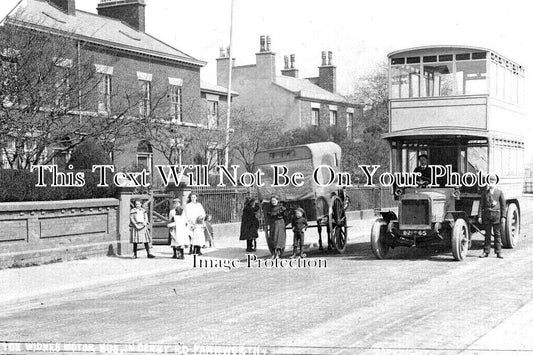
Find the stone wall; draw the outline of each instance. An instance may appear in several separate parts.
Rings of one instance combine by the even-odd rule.
[[[101,255],[114,254],[117,247],[117,219],[119,203],[117,199],[92,199],[88,200],[0,203],[0,268],[38,264],[63,260],[82,258],[95,255]]]

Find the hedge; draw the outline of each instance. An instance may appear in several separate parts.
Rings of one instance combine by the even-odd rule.
[[[52,178],[50,173],[45,173],[45,179],[46,187],[37,187],[38,180],[36,171],[32,172],[25,170],[0,169],[0,202],[44,201],[100,198],[117,197],[117,189],[112,183],[112,177],[108,175],[107,180],[110,187],[97,187],[99,180],[99,175],[88,170],[76,170],[76,172],[84,172],[85,184],[81,187],[50,187]]]

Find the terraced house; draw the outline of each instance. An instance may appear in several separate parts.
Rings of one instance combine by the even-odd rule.
[[[270,36],[260,36],[260,48],[256,55],[256,64],[236,65],[232,64],[232,87],[240,94],[235,103],[249,108],[259,117],[274,117],[284,121],[285,129],[290,129],[311,126],[325,128],[336,126],[346,131],[348,138],[354,137],[354,122],[362,116],[362,105],[352,101],[337,92],[336,67],[333,63],[333,55],[331,51],[322,51],[322,63],[318,68],[318,76],[309,78],[299,78],[299,71],[296,67],[295,55],[284,56],[284,67],[279,74],[276,68],[276,54],[273,50]],[[230,58],[222,48],[217,59],[217,84],[224,86],[227,85]]]
[[[46,161],[65,164],[77,142],[100,126],[104,127],[96,138],[103,143],[117,168],[144,168],[151,170],[155,164],[180,163],[220,163],[223,138],[224,119],[221,115],[227,102],[227,92],[224,87],[202,82],[200,78],[200,70],[207,63],[163,42],[145,32],[145,0],[101,0],[97,7],[97,14],[77,10],[75,0],[27,0],[11,12],[3,27],[22,29],[28,33],[58,38],[73,44],[73,51],[64,58],[54,57],[54,66],[64,68],[66,76],[57,78],[52,86],[55,96],[64,88],[71,91],[62,98],[63,106],[57,99],[47,106],[67,108],[65,115],[71,117],[69,122],[75,129],[66,129],[62,137],[56,134],[64,127],[49,128],[48,137],[55,134],[59,137],[33,152],[31,150],[43,142],[36,139],[44,129],[25,132],[22,126],[9,126],[9,113],[29,107],[20,97],[3,104],[4,130],[0,143],[2,166],[25,168],[25,164],[13,164],[15,155],[19,161]],[[22,58],[20,49],[6,47],[4,43],[2,50],[2,68],[20,67],[23,60],[31,64],[30,58]],[[60,115],[53,109],[39,107],[41,118],[56,115],[56,123]],[[81,87],[80,82],[85,79],[87,84]],[[33,62],[37,61],[39,56],[34,56]]]

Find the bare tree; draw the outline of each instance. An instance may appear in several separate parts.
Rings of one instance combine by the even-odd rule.
[[[127,118],[140,99],[137,90],[116,87],[108,94],[109,100],[114,102],[113,113],[108,106],[105,112],[99,112],[98,106],[100,89],[103,84],[103,76],[96,71],[94,58],[83,50],[82,44],[68,34],[60,35],[27,29],[17,25],[16,18],[10,18],[0,29],[0,57],[1,61],[0,82],[0,150],[10,168],[27,169],[33,164],[48,163],[58,154],[69,151],[87,139],[92,138],[107,142],[115,142],[133,124]]]
[[[365,126],[378,125],[386,130],[388,123],[388,66],[386,62],[383,62],[376,65],[376,67],[368,74],[358,79],[352,97],[356,100],[364,103],[366,107],[364,112]]]
[[[285,125],[283,120],[272,116],[266,117],[259,117],[252,111],[241,106],[237,106],[234,111],[233,122],[234,132],[232,136],[230,147],[236,161],[242,165],[246,171],[251,172],[255,171],[255,165],[254,158],[256,153],[271,146],[273,142],[277,141],[282,134]]]

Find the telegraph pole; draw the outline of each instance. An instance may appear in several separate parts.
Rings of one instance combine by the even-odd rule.
[[[224,164],[227,169],[229,166],[229,153],[230,131],[231,105],[231,97],[232,75],[232,58],[233,46],[232,42],[233,32],[233,20],[234,4],[234,0],[231,0],[230,25],[230,34],[229,45],[227,54],[229,58],[228,63],[229,68],[228,72],[228,76],[227,113],[226,130],[225,141],[225,160]]]

